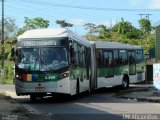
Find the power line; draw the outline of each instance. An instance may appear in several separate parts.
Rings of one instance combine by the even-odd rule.
[[[28,15],[30,15],[35,16],[35,15],[39,16],[39,18],[42,14],[44,16],[55,17],[50,15],[52,14],[46,14],[48,13],[38,10],[33,10],[35,11],[30,10],[26,9],[28,10],[20,8],[11,6],[10,5],[6,5],[7,8],[11,9],[11,8],[19,10],[16,12],[21,13],[23,13],[23,16],[25,12],[25,16],[22,17],[24,17]],[[27,11],[27,15],[26,13]],[[38,14],[39,15],[37,15],[37,14]]]
[[[53,16],[53,14],[49,14],[48,12],[44,12],[40,10],[42,9],[37,9],[35,6],[36,10],[31,11],[31,10],[26,9],[13,6],[7,5],[6,4],[6,8],[11,9],[11,8],[19,10],[16,12],[20,13],[24,13],[22,14],[25,15],[23,14],[27,12],[27,14],[34,15],[38,14],[46,16],[53,17],[54,19],[55,15],[57,16],[58,15],[61,17],[61,15],[60,14],[55,14],[55,12]],[[75,16],[79,15],[77,16],[79,16],[83,14],[87,14],[87,16],[85,17],[89,18],[93,18],[97,17],[94,13],[93,16],[90,12],[90,14],[85,12],[86,13],[80,13],[80,10],[77,15],[76,13]],[[20,5],[23,7],[24,4],[25,6],[28,5],[29,7],[29,4],[21,3],[18,2],[17,5],[19,4]],[[45,6],[41,6],[41,7],[45,7],[45,8],[46,9],[50,9],[48,8],[47,8]],[[17,2],[16,0],[15,2]]]
[[[20,0],[18,1],[13,1],[18,3],[16,4],[18,5],[22,5],[20,7],[26,6],[25,7],[27,6],[25,5],[29,5],[29,7],[32,3],[33,6],[38,6],[34,8],[38,9],[36,8],[39,7],[44,7],[44,9],[46,9],[51,10],[56,8],[52,7],[47,7],[47,8],[44,6],[50,6],[55,3],[51,2],[46,2],[44,3],[43,1],[39,1],[33,0],[35,1],[30,0],[26,0],[24,1]],[[43,13],[41,14],[46,15],[52,17],[51,14],[45,14],[49,12],[46,12],[44,13],[41,9],[32,11],[31,10],[27,10],[21,9],[21,10],[25,11],[29,11],[28,12],[33,14],[34,13],[39,13],[37,14]],[[94,14],[91,13],[87,15],[87,19],[88,17],[92,18],[95,17],[93,18],[98,17]],[[87,12],[83,13],[75,14],[76,17],[78,15],[79,16],[83,14],[87,14]],[[56,15],[55,13],[56,12],[55,10],[54,15],[55,15],[57,16],[57,15],[61,15],[59,14]],[[19,9],[21,8],[17,8],[15,9]],[[11,5],[10,7],[12,7]],[[78,12],[80,12],[79,10]],[[54,17],[56,17],[54,16],[52,16]],[[67,15],[67,12],[66,13]]]
[[[32,3],[36,4],[37,6],[38,4],[41,5],[45,6],[43,5],[51,6],[60,7],[71,8],[78,9],[87,10],[91,10],[106,11],[118,11],[133,12],[137,12],[141,11],[146,12],[153,12],[154,10],[154,12],[158,11],[156,12],[160,11],[160,9],[127,9],[113,8],[105,8],[95,7],[81,6],[74,5],[68,4],[64,4],[54,3],[48,2],[44,1],[46,2],[38,1],[33,1],[27,0],[23,1],[25,0],[19,0],[22,2],[31,4]]]

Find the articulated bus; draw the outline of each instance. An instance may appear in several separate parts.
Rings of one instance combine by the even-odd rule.
[[[108,87],[117,85],[121,85],[125,88],[129,87],[129,83],[134,83],[142,81],[145,79],[145,69],[143,49],[140,47],[126,44],[110,42],[91,42],[87,40],[80,37],[71,31],[67,29],[37,29],[35,30],[30,30],[19,36],[17,42],[16,54],[15,69],[15,87],[17,95],[30,95],[30,100],[35,101],[38,97],[49,96],[53,96],[58,93],[67,94],[72,96],[77,95],[82,92],[86,91],[90,92],[97,88]]]

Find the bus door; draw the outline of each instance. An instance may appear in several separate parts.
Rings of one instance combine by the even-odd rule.
[[[135,75],[136,73],[136,66],[135,55],[135,51],[133,50],[129,50],[128,53],[129,67],[129,75]]]
[[[113,65],[114,65],[113,55],[113,51],[109,50],[105,50],[103,51],[104,61],[104,66],[105,70],[104,68],[105,75],[106,76],[104,76],[106,80],[106,84],[108,84],[105,86],[112,86],[113,85],[114,75],[114,69]]]

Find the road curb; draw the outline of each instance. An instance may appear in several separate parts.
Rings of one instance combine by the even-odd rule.
[[[147,98],[142,98],[132,97],[120,96],[121,97],[117,97],[119,98],[131,100],[142,102],[149,102],[156,103],[160,103],[160,99],[157,100],[156,98],[156,100]]]
[[[138,97],[126,96],[130,94],[130,93],[139,92],[140,95],[142,91],[143,92],[147,92],[151,91],[152,87],[148,87],[146,88],[139,88],[129,89],[131,90],[127,89],[129,90],[124,90],[117,92],[114,96],[118,98],[132,100],[134,101],[145,102],[160,103],[160,96],[159,99],[149,98],[151,96],[145,97],[141,96],[143,97]],[[156,97],[158,97],[157,95]]]
[[[149,88],[134,88],[132,89],[120,90],[116,92],[117,97],[118,96],[122,94],[126,94],[132,92],[145,91],[149,91],[151,89]]]

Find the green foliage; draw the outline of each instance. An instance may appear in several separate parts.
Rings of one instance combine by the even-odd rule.
[[[150,21],[147,19],[141,19],[140,21],[139,19],[140,28],[141,26],[141,31],[145,34],[150,34],[150,33],[152,29]]]
[[[122,34],[126,34],[127,32],[131,32],[133,28],[133,27],[130,22],[126,21],[125,22],[123,18],[121,19],[122,21],[118,23],[118,33]]]
[[[131,39],[140,39],[141,38],[141,34],[139,30],[135,28],[133,29],[131,30],[133,31],[127,32],[126,33],[126,38]]]
[[[38,17],[31,19],[27,17],[24,17],[25,20],[24,21],[25,25],[21,28],[18,29],[17,36],[18,36],[24,33],[25,31],[33,29],[48,28],[49,24],[49,21],[44,19],[40,17]]]
[[[99,33],[99,37],[104,39],[105,38],[110,38],[111,37],[111,33],[109,29],[107,29],[107,26],[103,25],[98,25]]]
[[[5,61],[4,63],[4,83],[8,84],[12,84],[13,83],[14,73],[14,63],[10,61]],[[0,75],[0,83],[2,83],[3,81],[1,79],[1,73]],[[0,66],[1,68],[1,64]]]
[[[69,23],[64,20],[56,20],[56,24],[58,24],[63,28],[72,27],[74,25],[70,23]]]
[[[130,22],[126,21],[123,20],[123,17],[122,20],[122,21],[117,24],[114,28],[113,31],[117,26],[118,28],[117,27],[118,31],[117,32],[121,34],[123,34],[121,35],[125,37],[123,38],[130,39],[140,39],[141,37],[141,35],[140,30],[139,30],[133,26],[132,25]]]
[[[49,26],[49,21],[44,19],[40,17],[35,17],[37,18],[30,19],[27,17],[25,17],[25,21],[24,21],[26,29],[28,30],[33,29],[46,28]]]
[[[126,21],[124,21],[123,17],[122,20],[115,25],[111,28],[107,29],[107,27],[103,25],[98,25],[99,31],[99,37],[104,39],[109,38],[113,39],[112,38],[113,34],[111,33],[116,33],[120,35],[122,37],[120,38],[127,39],[140,39],[141,37],[141,31],[136,28],[133,26],[132,25],[130,22]]]
[[[111,29],[112,32],[118,32],[118,28],[119,24],[115,24]]]
[[[17,35],[15,36],[18,36],[24,33],[27,29],[24,27],[20,28],[19,28],[17,32]]]

